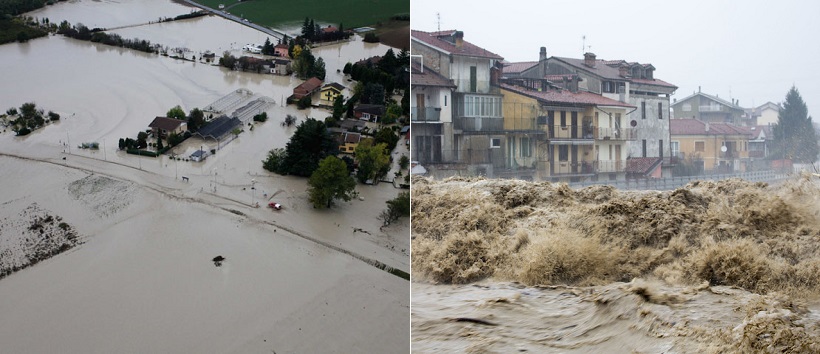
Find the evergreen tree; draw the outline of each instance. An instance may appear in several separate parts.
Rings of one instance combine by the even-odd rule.
[[[292,174],[305,177],[310,176],[324,157],[337,154],[338,146],[327,130],[325,123],[316,119],[310,118],[299,125],[287,145],[285,151],[286,153],[280,167],[283,174]]]
[[[797,89],[793,86],[786,95],[786,99],[779,113],[778,121],[773,128],[774,137],[775,141],[773,149],[774,156],[781,158],[792,159],[796,162],[805,163],[811,163],[815,162],[820,151],[815,130],[812,123],[812,119],[808,114],[808,109]]]
[[[318,78],[323,81],[324,81],[326,76],[326,72],[324,60],[320,57],[315,60],[312,70],[311,68],[311,76],[317,77]]]
[[[333,105],[333,114],[332,116],[334,120],[340,120],[345,112],[344,98],[341,94],[336,97],[336,98]]]
[[[311,30],[313,26],[309,18],[307,17],[306,17],[303,23],[302,28],[302,32],[301,32],[303,37],[308,37]]]

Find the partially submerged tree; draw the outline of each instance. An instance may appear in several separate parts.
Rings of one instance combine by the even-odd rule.
[[[326,157],[331,155],[335,155],[338,151],[338,146],[327,130],[326,126],[323,122],[313,118],[309,118],[297,126],[296,130],[286,146],[286,154],[279,173],[284,174],[291,174],[306,177],[310,176],[316,169],[320,161]]]
[[[374,183],[389,172],[389,155],[386,144],[382,143],[374,145],[373,139],[366,139],[359,143],[355,150],[355,157],[358,162],[358,167],[357,178],[360,182],[364,183],[371,179]]]
[[[330,208],[335,199],[341,199],[345,201],[351,200],[355,195],[355,188],[356,182],[349,174],[345,162],[334,156],[329,156],[320,161],[318,168],[311,175],[308,181],[309,189],[308,187],[309,199],[315,208]]]
[[[386,202],[388,206],[381,214],[380,217],[383,221],[385,226],[393,222],[404,216],[409,216],[411,207],[410,198],[410,193],[406,191],[398,193],[400,194],[395,198]]]
[[[188,116],[188,120],[187,125],[189,131],[197,132],[205,123],[204,112],[198,108],[193,108],[190,112]]]
[[[186,116],[184,110],[178,105],[169,110],[166,114],[166,117],[171,118],[182,120],[186,120]]]

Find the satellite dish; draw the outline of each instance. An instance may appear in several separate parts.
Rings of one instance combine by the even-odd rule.
[[[725,153],[727,151],[727,147],[724,145],[725,146],[721,146],[721,151]]]

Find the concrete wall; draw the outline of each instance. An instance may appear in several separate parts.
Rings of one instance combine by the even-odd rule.
[[[763,125],[774,124],[778,122],[779,111],[770,109],[766,109],[761,112],[761,116],[758,118],[757,123],[759,125]]]
[[[635,120],[637,136],[636,140],[628,142],[628,154],[632,157],[643,157],[642,141],[647,140],[647,152],[646,157],[660,157],[660,140],[663,140],[663,157],[670,157],[669,106],[669,98],[658,96],[641,95],[631,94],[630,104],[637,107],[622,123],[622,127],[632,127],[631,122]],[[658,103],[662,103],[662,119],[658,119]],[[642,118],[642,102],[646,105],[645,119]]]
[[[411,40],[411,55],[423,55],[423,64],[445,77],[450,77],[450,56],[432,48],[419,41]]]
[[[450,77],[457,86],[456,92],[472,92],[470,83],[471,75],[471,67],[476,67],[476,72],[477,88],[476,93],[490,93],[490,68],[491,64],[489,59],[484,59],[459,56],[454,56],[453,64],[450,67]]]
[[[692,156],[699,156],[704,162],[704,170],[709,171],[715,169],[719,164],[720,161],[728,161],[733,159],[722,158],[720,149],[724,142],[729,142],[734,143],[737,148],[737,157],[733,158],[736,160],[748,158],[748,141],[743,136],[729,136],[711,135],[691,136],[688,135],[684,136],[673,136],[671,140],[680,142],[680,151],[684,153],[687,160]],[[696,142],[704,142],[704,152],[698,152],[695,151]],[[744,163],[738,163],[734,165],[736,171],[744,171]]]

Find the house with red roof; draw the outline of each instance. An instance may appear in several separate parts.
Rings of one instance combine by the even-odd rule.
[[[757,133],[749,127],[743,127],[728,123],[713,123],[691,118],[671,119],[670,124],[671,139],[673,151],[688,164],[692,164],[707,172],[723,173],[744,172],[750,169],[751,161],[749,151],[749,141],[756,139]]]
[[[636,129],[622,124],[623,118],[637,107],[601,95],[576,89],[565,89],[544,79],[519,79],[501,79],[499,87],[504,98],[503,117],[503,129],[507,133],[500,143],[508,169],[535,180],[545,180],[575,182],[586,180],[624,180],[627,162],[626,144],[636,138]]]
[[[415,159],[433,175],[439,177],[460,174],[495,176],[495,169],[504,170],[506,165],[499,141],[503,139],[502,97],[497,81],[501,73],[501,56],[464,40],[464,32],[455,30],[428,32],[411,30],[411,54],[418,57],[419,62],[415,74],[411,73],[411,110],[415,109],[416,118],[411,117],[411,136]],[[434,113],[428,114],[428,108],[441,108],[441,112],[449,110],[453,122],[432,123],[430,117],[435,117]],[[427,73],[433,72],[440,76],[433,75],[425,76],[428,85],[417,85],[415,80],[421,77],[422,68]]]
[[[301,99],[306,96],[310,96],[319,91],[322,85],[323,81],[315,77],[310,78],[293,89],[293,95],[288,98],[292,101],[297,101]]]
[[[594,53],[585,53],[583,58],[548,57],[546,47],[540,47],[539,61],[533,61],[514,63],[504,63],[502,76],[509,79],[522,78],[545,79],[556,85],[571,90],[578,90],[598,94],[610,99],[626,103],[637,108],[622,117],[623,123],[635,129],[637,136],[625,146],[627,155],[633,157],[656,157],[664,159],[664,163],[671,167],[669,138],[670,96],[677,90],[676,86],[655,77],[655,67],[651,64],[644,64],[622,60],[599,60]]]

